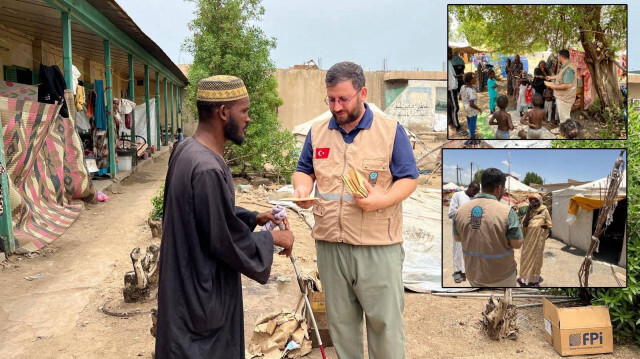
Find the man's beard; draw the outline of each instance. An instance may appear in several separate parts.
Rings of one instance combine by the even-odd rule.
[[[344,120],[340,120],[334,111],[331,112],[339,125],[344,125],[349,124],[355,121],[361,116],[362,112],[362,106],[360,106],[361,102],[358,100],[357,106],[353,112],[348,112],[347,110],[347,118]]]
[[[229,121],[224,127],[224,131],[225,137],[234,143],[238,145],[242,145],[245,140],[245,136],[239,134],[240,130],[238,122],[230,115]],[[246,126],[245,129],[246,131]]]

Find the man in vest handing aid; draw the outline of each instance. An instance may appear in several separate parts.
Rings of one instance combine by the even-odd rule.
[[[563,49],[559,51],[558,56],[560,62],[562,66],[556,75],[552,76],[546,76],[546,80],[554,80],[554,83],[547,83],[548,87],[554,90],[554,94],[558,111],[560,124],[562,124],[570,118],[571,109],[576,100],[577,80],[575,64],[570,61],[570,54],[568,50]],[[559,130],[554,131],[558,132]]]
[[[405,334],[402,314],[404,307],[404,288],[402,278],[402,265],[404,257],[402,246],[402,201],[416,189],[418,173],[410,142],[403,128],[399,123],[373,111],[365,102],[367,95],[363,70],[359,65],[349,62],[340,62],[330,68],[325,79],[327,95],[325,100],[333,116],[329,119],[315,123],[308,134],[293,179],[294,197],[303,198],[310,196],[315,180],[317,201],[298,202],[302,208],[312,207],[315,219],[312,236],[316,241],[318,268],[324,291],[331,338],[341,359],[360,358],[364,357],[362,317],[365,312],[369,359],[405,358]],[[363,198],[354,197],[342,179],[342,174],[348,174],[352,170],[357,171],[364,179],[367,196]]]

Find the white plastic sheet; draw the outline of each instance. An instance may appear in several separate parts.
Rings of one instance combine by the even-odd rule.
[[[442,280],[441,257],[442,250],[441,215],[442,208],[440,190],[425,189],[419,188],[407,199],[403,203],[403,246],[405,253],[405,257],[403,265],[403,280],[405,288],[418,292],[440,291]]]

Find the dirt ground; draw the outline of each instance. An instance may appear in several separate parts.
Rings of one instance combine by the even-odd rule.
[[[123,275],[131,270],[130,251],[137,246],[145,247],[152,243],[146,220],[151,207],[150,200],[164,179],[168,157],[164,155],[124,180],[108,202],[88,207],[66,233],[33,258],[10,256],[10,261],[0,273],[0,358],[149,358],[154,346],[154,339],[149,333],[151,321],[149,313],[123,318],[106,315],[99,309],[108,301],[122,297]],[[541,307],[521,309],[519,321],[521,329],[518,340],[494,343],[484,336],[478,324],[481,311],[485,308],[486,299],[450,298],[407,292],[404,313],[407,341],[407,358],[456,357],[490,358],[501,357],[528,358],[559,357],[544,340],[542,311]],[[261,286],[249,280],[244,280],[245,334],[248,343],[257,315],[294,306],[298,291],[296,282],[278,282],[275,277],[295,278],[288,258],[276,257],[268,285]],[[291,222],[296,238],[294,251],[304,272],[315,268],[315,251],[309,228],[300,218],[293,216]],[[256,210],[266,210],[270,207],[260,194],[253,198],[239,195],[238,204]],[[636,358],[639,353],[638,347],[615,346],[611,358]],[[27,281],[24,277],[41,273],[46,274],[41,279]],[[333,348],[327,348],[327,357],[338,358]],[[322,358],[316,348],[307,358]],[[518,304],[534,301],[520,299]]]
[[[605,124],[590,120],[581,116],[579,111],[572,111],[571,118],[578,120],[582,126],[582,138],[587,139],[601,139],[602,137],[600,131],[606,128]],[[488,92],[485,88],[485,92],[478,92],[478,104],[485,114],[489,114],[489,101]],[[459,104],[460,108],[458,117],[463,129],[468,132],[468,127],[466,121],[466,115],[462,101],[459,100]],[[503,78],[498,78],[498,86],[497,90],[499,95],[507,95],[507,81]],[[469,138],[468,134],[464,136],[458,134],[449,126],[448,130],[449,138],[452,139],[460,139]],[[509,96],[509,104],[506,111],[516,111],[516,102],[512,96]],[[556,126],[545,122],[542,126],[551,131],[553,129],[558,127]],[[511,117],[514,124],[519,123],[521,118]],[[489,119],[487,115],[487,124]]]
[[[567,245],[559,240],[549,237],[545,244],[543,264],[541,274],[544,280],[540,285],[544,287],[576,287],[580,286],[577,274],[586,253],[578,248]],[[626,287],[626,269],[600,261],[593,261],[593,271],[589,277],[589,287]],[[453,240],[452,233],[452,222],[447,215],[449,206],[442,207],[445,213],[443,224],[443,287],[469,287],[468,280],[461,283],[455,283],[452,276],[453,272],[452,247]],[[519,272],[521,250],[517,248],[514,252]]]

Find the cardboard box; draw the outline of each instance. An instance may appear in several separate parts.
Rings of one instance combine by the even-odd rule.
[[[314,316],[323,345],[325,348],[333,346],[329,332],[324,296],[323,292],[314,291],[311,286],[307,286],[307,290],[309,301],[311,305]],[[310,334],[312,342],[312,347],[315,348],[319,347],[319,346],[311,318],[308,310],[306,314],[307,323],[310,329]]]
[[[326,313],[326,310],[324,297],[324,293],[320,292],[310,291],[309,300],[314,313]]]
[[[545,338],[561,356],[609,353],[613,352],[613,342],[612,327],[608,308],[603,306],[593,306],[566,308],[558,308],[544,297],[543,302],[543,310],[545,334]]]

